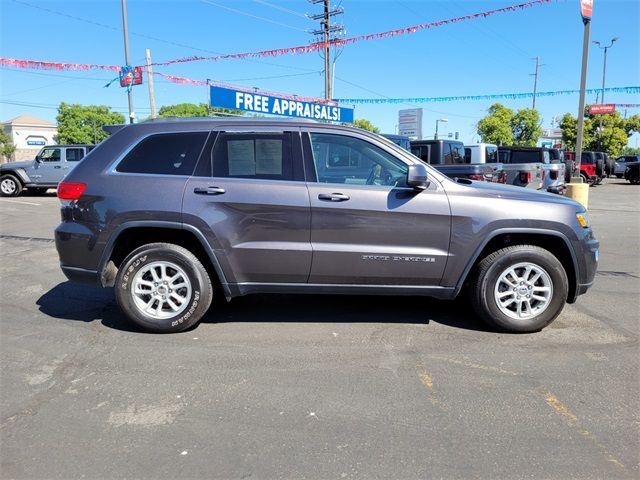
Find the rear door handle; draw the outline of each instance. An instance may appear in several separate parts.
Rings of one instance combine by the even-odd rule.
[[[55,169],[60,169],[63,167],[59,166],[54,166]]]
[[[208,186],[210,187],[198,187],[194,188],[194,192],[195,194],[204,195],[218,195],[226,193],[225,189],[223,188],[212,186]]]
[[[319,194],[318,197],[319,200],[336,202],[340,202],[349,200],[350,198],[349,196],[341,193],[333,193],[329,194]]]

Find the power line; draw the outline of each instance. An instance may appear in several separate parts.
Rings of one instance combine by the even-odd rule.
[[[388,99],[393,98],[369,89],[363,86],[344,79],[340,77],[336,76],[336,79],[360,89],[376,95],[383,98]],[[464,118],[478,119],[483,117],[477,116],[470,116],[466,115],[456,114],[420,107],[427,111],[442,114]],[[419,105],[405,102],[404,105],[415,107],[419,107]]]
[[[306,32],[306,30],[304,29],[279,22],[263,17],[258,16],[250,13],[239,10],[207,0],[201,0],[202,3],[209,4],[225,10],[226,10],[242,15],[274,24],[299,31]]]
[[[275,9],[289,14],[307,19],[308,17],[304,14],[297,12],[281,6],[273,4],[264,0],[253,0],[254,2],[268,6]]]
[[[89,19],[72,15],[45,7],[20,0],[12,0],[13,2],[52,14],[86,23],[113,31],[122,32],[121,28],[105,24]],[[164,39],[149,35],[135,32],[129,32],[131,35],[182,48],[219,55],[224,55],[224,53],[173,41]],[[312,72],[312,70],[303,68],[285,65],[253,59],[246,59],[249,62],[272,66],[287,69]]]

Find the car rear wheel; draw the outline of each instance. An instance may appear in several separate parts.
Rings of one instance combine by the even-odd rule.
[[[552,322],[560,313],[565,305],[568,293],[568,282],[566,273],[560,261],[550,252],[540,247],[529,245],[516,245],[503,248],[489,255],[479,263],[470,289],[471,301],[475,309],[486,323],[500,330],[519,333],[535,332],[540,330]]]
[[[0,177],[0,195],[4,197],[8,197],[19,196],[22,190],[22,185],[16,177],[12,175],[7,174]]]
[[[132,252],[123,262],[118,271],[115,286],[116,299],[120,307],[131,321],[147,331],[158,333],[166,333],[183,331],[195,325],[207,311],[211,303],[213,294],[211,282],[207,271],[200,261],[190,252],[184,248],[173,244],[163,243],[146,244]]]

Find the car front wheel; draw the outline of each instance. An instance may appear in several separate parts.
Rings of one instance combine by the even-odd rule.
[[[188,329],[199,321],[209,308],[213,295],[211,282],[207,271],[200,261],[189,251],[177,245],[165,243],[152,243],[138,248],[125,259],[118,270],[115,286],[116,299],[122,310],[133,323],[150,332],[161,333],[179,332]]]
[[[6,197],[19,196],[22,190],[22,186],[20,182],[16,177],[12,175],[7,174],[0,177],[0,196]]]
[[[522,333],[539,331],[553,321],[560,313],[565,305],[568,293],[568,282],[566,273],[561,263],[551,252],[533,245],[516,245],[503,248],[484,258],[478,265],[470,291],[472,304],[483,320],[490,325],[500,330]]]

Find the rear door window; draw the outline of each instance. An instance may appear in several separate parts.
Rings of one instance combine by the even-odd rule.
[[[65,154],[65,160],[68,162],[74,162],[78,161],[83,158],[84,154],[84,150],[81,148],[67,148]]]
[[[158,134],[145,138],[121,161],[116,170],[125,173],[136,173],[166,175],[192,175],[196,163],[209,132],[186,132],[184,133]]]
[[[298,161],[294,167],[291,133],[287,132],[267,133],[254,132],[248,133],[237,133],[223,132],[219,134],[212,152],[213,177],[241,178],[290,181],[303,179],[302,167]]]

